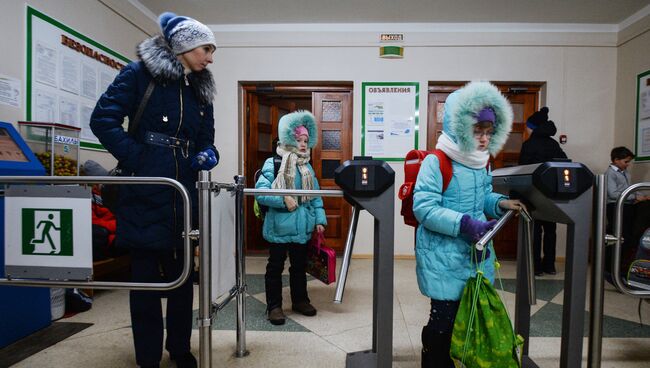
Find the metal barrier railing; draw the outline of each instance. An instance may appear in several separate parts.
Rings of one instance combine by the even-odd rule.
[[[620,274],[621,248],[623,239],[622,240],[623,214],[623,207],[627,198],[635,192],[646,189],[650,189],[650,183],[638,183],[630,186],[621,193],[616,203],[614,226],[614,236],[612,264],[612,277],[615,287],[620,291],[625,294],[637,297],[650,297],[650,290],[637,290],[629,288],[627,286]]]
[[[203,203],[201,195],[209,195],[210,192],[218,192],[223,189],[233,193],[235,197],[235,235],[236,249],[235,253],[236,269],[236,285],[232,287],[225,299],[220,303],[213,303],[211,311],[217,312],[222,309],[232,300],[236,300],[237,317],[236,328],[236,357],[243,357],[248,355],[246,348],[246,317],[245,298],[246,290],[244,248],[244,236],[245,230],[244,217],[244,196],[262,195],[273,196],[297,195],[343,197],[343,190],[295,190],[265,189],[245,188],[245,177],[238,175],[234,177],[235,183],[224,183],[210,182],[206,184],[205,178],[201,177],[199,184],[199,193],[200,203]],[[210,354],[201,350],[200,365],[209,367],[211,360]],[[208,330],[201,330],[200,335],[207,346],[211,346],[211,335]],[[210,319],[200,309],[198,318],[208,324]],[[205,294],[209,296],[211,290],[206,290]],[[204,252],[202,247],[201,253],[202,257]]]
[[[182,285],[190,276],[192,255],[190,243],[190,238],[199,234],[191,231],[191,204],[189,194],[184,186],[176,180],[159,177],[102,177],[88,176],[80,177],[76,176],[66,177],[10,176],[1,176],[0,183],[29,184],[97,184],[101,183],[112,184],[125,184],[134,185],[155,184],[171,186],[180,192],[183,201],[184,233],[184,251],[185,257],[182,271],[178,278],[170,282],[162,283],[120,282],[82,281],[43,280],[12,278],[0,278],[0,285],[43,287],[55,287],[101,289],[155,290],[160,291],[166,291],[174,289]]]

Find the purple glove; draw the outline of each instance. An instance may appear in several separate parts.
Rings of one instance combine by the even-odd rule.
[[[210,170],[216,166],[218,162],[219,158],[218,154],[213,150],[209,148],[205,150],[198,153],[193,159],[191,164],[191,168],[195,170]]]
[[[497,220],[491,220],[486,222],[472,219],[469,215],[465,214],[461,219],[460,228],[460,232],[468,236],[473,242],[477,242],[488,231],[496,224]]]

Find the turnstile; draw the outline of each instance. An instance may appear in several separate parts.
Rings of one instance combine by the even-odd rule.
[[[363,209],[367,210],[374,218],[373,297],[373,321],[372,348],[368,350],[348,353],[346,359],[346,367],[362,368],[367,367],[377,367],[388,368],[392,366],[393,283],[394,265],[394,187],[395,173],[386,162],[374,160],[370,157],[356,157],[345,162],[335,170],[335,181],[343,190],[311,190],[243,188],[244,178],[240,176],[236,177],[236,185],[232,188],[236,193],[236,220],[238,257],[237,284],[231,296],[238,295],[237,347],[236,356],[242,357],[247,355],[245,340],[245,310],[243,302],[243,295],[246,289],[243,266],[243,201],[244,195],[285,195],[342,196],[353,205],[352,223],[346,246],[344,260],[339,277],[336,301],[340,302],[342,295],[359,213]],[[217,183],[216,188],[227,188],[228,185]],[[208,329],[205,340],[209,346],[210,337]],[[211,317],[206,315],[203,319],[210,321]],[[212,190],[210,186],[206,185],[207,190]],[[206,356],[207,361],[211,360]]]
[[[394,242],[394,187],[395,173],[386,162],[374,160],[370,157],[355,157],[354,160],[345,161],[335,172],[335,181],[343,190],[345,199],[354,206],[351,230],[347,243],[338,283],[335,301],[340,303],[347,274],[354,236],[360,210],[365,208],[374,218],[373,294],[373,323],[372,346],[370,350],[348,353],[346,360],[346,367],[383,367],[388,368],[392,366],[393,308]]]
[[[567,224],[566,254],[560,363],[560,368],[581,367],[583,338],[589,243],[592,215],[592,197],[593,175],[589,169],[581,163],[565,162],[547,162],[540,164],[526,165],[494,170],[492,174],[494,191],[508,195],[512,198],[520,199],[526,204],[533,219]],[[538,367],[529,356],[530,315],[529,286],[526,280],[532,271],[530,263],[521,257],[517,258],[517,274],[515,324],[515,332],[525,338],[522,363],[522,367]],[[524,243],[523,219],[519,219],[518,255],[525,254]]]

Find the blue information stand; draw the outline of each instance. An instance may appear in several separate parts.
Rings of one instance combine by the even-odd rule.
[[[50,289],[44,288],[0,286],[0,349],[22,338],[51,324],[51,312]],[[44,168],[11,123],[0,122],[0,176],[42,176],[46,175]],[[0,245],[0,276],[5,277],[5,222],[5,205],[4,196],[0,196]]]

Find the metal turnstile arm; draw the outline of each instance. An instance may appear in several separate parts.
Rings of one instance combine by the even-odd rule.
[[[335,296],[333,301],[338,304],[342,303],[342,300],[346,282],[355,238],[359,215],[361,208],[358,206],[353,206],[352,213],[351,225],[348,232],[343,258],[337,284]]]
[[[475,245],[477,250],[483,250],[493,238],[518,211],[525,222],[524,230],[525,229],[526,246],[524,247],[525,251],[524,255],[528,271],[527,276],[529,300],[530,305],[536,305],[536,296],[533,265],[532,242],[532,219],[525,210],[520,211],[512,210],[508,210],[497,222],[494,227],[485,234]]]

